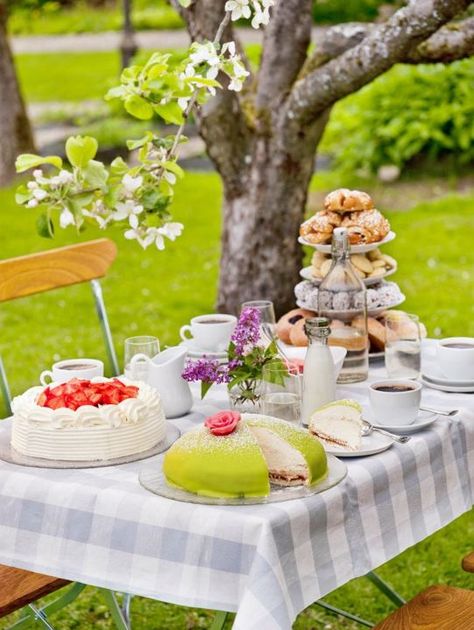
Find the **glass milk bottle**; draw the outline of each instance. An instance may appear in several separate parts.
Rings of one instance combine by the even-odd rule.
[[[327,317],[331,320],[331,332],[329,344],[344,347],[347,352],[337,383],[352,383],[366,380],[368,376],[368,345],[366,290],[364,283],[357,275],[350,261],[350,246],[346,228],[336,228],[333,233],[332,246],[332,265],[328,273],[319,286],[318,299],[318,314]]]
[[[302,421],[304,425],[308,425],[311,414],[320,407],[335,400],[336,383],[334,362],[327,341],[330,334],[329,321],[326,317],[317,317],[306,320],[305,325],[305,332],[309,342],[304,366],[303,381],[302,412]]]

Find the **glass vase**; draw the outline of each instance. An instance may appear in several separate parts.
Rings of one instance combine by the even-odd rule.
[[[241,413],[261,413],[262,386],[262,381],[258,380],[246,380],[229,389],[229,396],[230,408]]]

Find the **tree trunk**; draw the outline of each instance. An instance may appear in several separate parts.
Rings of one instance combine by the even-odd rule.
[[[223,173],[224,189],[222,246],[218,311],[238,314],[242,302],[253,299],[269,299],[273,301],[278,315],[294,307],[294,286],[298,281],[302,258],[302,249],[297,240],[300,224],[303,220],[309,183],[312,175],[316,148],[324,130],[328,114],[324,114],[288,147],[281,145],[281,134],[276,133],[272,138],[259,137],[254,141],[252,161],[242,176],[242,188],[237,195],[233,182],[229,186]]]
[[[4,2],[0,0],[0,140],[0,186],[10,183],[15,173],[15,160],[18,154],[24,152],[31,152],[34,148],[34,142],[31,128],[20,91],[13,60],[6,32],[7,10]]]

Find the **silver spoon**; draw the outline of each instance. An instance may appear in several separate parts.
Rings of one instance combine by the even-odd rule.
[[[460,411],[456,409],[450,410],[441,410],[428,407],[420,406],[420,410],[434,413],[440,415],[450,417],[455,415]]]
[[[375,427],[367,421],[363,419],[362,422],[363,426],[362,427],[362,436],[368,436],[374,431],[378,432],[389,437],[395,441],[400,443],[404,443],[408,442],[411,438],[410,436],[400,436],[392,433],[386,430]]]

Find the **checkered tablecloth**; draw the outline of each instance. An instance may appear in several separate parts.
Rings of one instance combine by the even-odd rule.
[[[180,503],[155,496],[140,486],[137,477],[139,469],[160,466],[162,456],[118,467],[81,470],[52,470],[27,468],[0,462],[0,563],[183,605],[236,611],[235,630],[287,629],[306,606],[351,579],[365,574],[447,524],[473,505],[474,453],[474,395],[452,395],[424,388],[423,399],[426,404],[462,409],[453,419],[439,418],[430,428],[414,435],[411,441],[370,457],[347,460],[349,475],[340,485],[310,498],[265,506],[219,507]],[[220,407],[226,406],[223,392],[211,393],[207,402],[196,404],[191,414],[175,422],[183,432]],[[344,397],[352,396],[367,404],[366,383],[340,388],[338,393]],[[384,368],[371,370],[371,378],[384,376]]]

